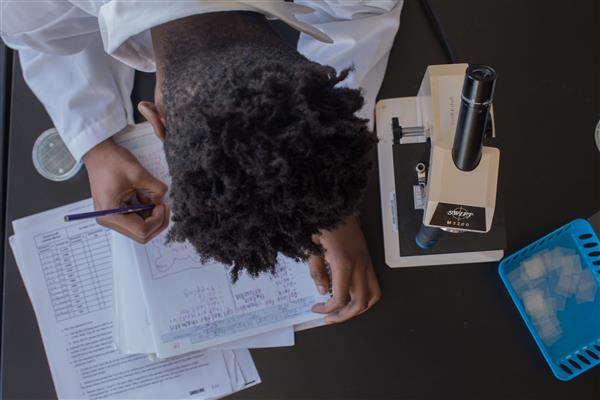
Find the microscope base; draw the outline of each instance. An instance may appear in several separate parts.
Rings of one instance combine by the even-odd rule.
[[[491,230],[487,233],[478,233],[468,232],[455,234],[444,232],[435,246],[426,250],[416,245],[415,238],[423,219],[423,209],[415,209],[415,203],[413,187],[418,184],[415,166],[420,162],[427,165],[429,161],[430,145],[429,141],[410,143],[394,143],[391,122],[393,117],[398,118],[400,125],[411,127],[422,126],[417,110],[416,97],[408,97],[380,101],[377,105],[377,132],[380,139],[378,146],[378,156],[386,264],[392,268],[403,267],[488,262],[498,261],[503,257],[505,244],[504,204],[502,196],[502,186],[497,189],[498,196]]]

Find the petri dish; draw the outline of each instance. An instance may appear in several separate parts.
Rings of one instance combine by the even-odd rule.
[[[33,146],[32,157],[34,167],[41,176],[52,181],[65,181],[76,175],[80,171],[82,166],[82,162],[75,159],[68,149],[55,128],[51,128],[41,133]]]
[[[599,120],[596,126],[595,133],[595,139],[598,150],[600,151],[600,120]]]

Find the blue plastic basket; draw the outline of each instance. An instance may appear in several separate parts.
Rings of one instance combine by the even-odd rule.
[[[582,219],[577,219],[552,232],[502,260],[499,266],[499,274],[511,297],[554,375],[560,380],[569,380],[600,364],[600,287],[594,301],[586,304],[577,304],[573,298],[568,299],[563,310],[558,312],[557,316],[563,330],[560,338],[550,346],[546,346],[540,337],[532,321],[526,312],[523,303],[511,285],[507,275],[519,266],[522,260],[540,251],[558,246],[574,249],[579,253],[582,267],[592,269],[596,282],[600,284],[600,241],[589,223]]]

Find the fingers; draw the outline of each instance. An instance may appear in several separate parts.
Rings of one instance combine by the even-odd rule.
[[[143,189],[147,194],[149,198],[152,203],[157,204],[161,203],[163,197],[167,191],[167,186],[144,169],[140,168],[137,172],[134,178],[132,183],[138,188]]]
[[[117,231],[122,234],[131,238],[142,244],[147,242],[157,235],[168,226],[169,218],[168,208],[164,205],[158,205],[152,210],[152,214],[145,219],[136,213],[115,215],[99,218],[96,221],[101,225]]]
[[[318,313],[325,313],[327,314],[335,311],[345,306],[350,301],[350,287],[352,280],[352,265],[341,263],[331,266],[332,272],[332,297],[325,303],[318,303],[313,306],[312,311]]]
[[[320,294],[324,294],[328,293],[330,286],[329,276],[325,262],[324,258],[319,256],[313,255],[309,257],[308,262],[311,277],[314,281],[317,288]]]
[[[360,314],[368,308],[370,293],[367,278],[367,269],[364,264],[362,265],[357,265],[353,268],[351,294],[351,301],[343,307],[329,314],[325,319],[325,323],[340,323]]]
[[[325,322],[330,324],[343,322],[361,314],[368,310],[380,300],[381,296],[381,292],[373,266],[369,259],[366,264],[356,265],[352,268],[350,292],[350,301],[340,306],[342,303],[337,301],[333,298],[329,302],[317,304],[313,307],[313,311],[328,314],[325,318]],[[334,279],[334,293],[336,288]]]
[[[139,203],[156,205],[152,211],[108,216],[96,219],[99,224],[117,231],[141,243],[147,242],[168,226],[169,220],[168,206],[160,204],[167,191],[167,186],[143,168],[133,154],[110,140],[106,140],[86,154],[86,165],[90,182],[90,187],[96,210],[105,210]]]
[[[375,272],[372,262],[367,270],[367,280],[369,288],[369,292],[370,296],[367,308],[363,312],[369,309],[381,299],[381,291]]]

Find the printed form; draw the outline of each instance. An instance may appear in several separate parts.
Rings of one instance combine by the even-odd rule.
[[[137,398],[217,398],[259,383],[260,379],[247,350],[201,351],[159,361],[150,361],[146,355],[122,355],[114,346],[112,301],[113,297],[112,266],[109,231],[92,221],[73,223],[64,222],[63,215],[86,211],[92,208],[91,199],[75,203],[13,222],[16,235],[11,238],[10,243],[36,315],[58,397],[66,399]]]

